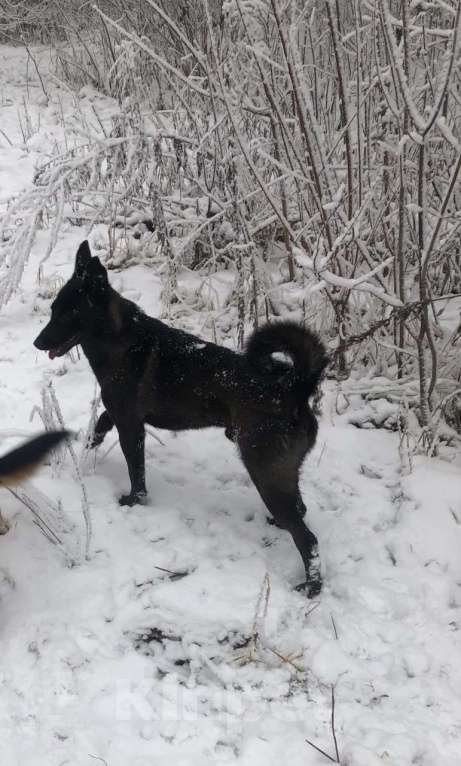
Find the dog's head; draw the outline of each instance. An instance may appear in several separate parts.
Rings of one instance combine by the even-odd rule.
[[[76,256],[74,272],[72,276],[59,292],[52,304],[50,321],[34,341],[35,347],[40,350],[48,351],[51,359],[62,356],[75,346],[82,342],[83,338],[90,332],[97,331],[98,326],[102,326],[105,310],[108,304],[110,289],[106,270],[98,258],[91,255],[88,241],[83,241],[79,247]]]

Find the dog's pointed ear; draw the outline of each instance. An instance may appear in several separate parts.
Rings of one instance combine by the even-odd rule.
[[[89,245],[88,240],[84,240],[80,245],[77,252],[75,262],[75,276],[80,279],[83,279],[86,274],[88,270],[88,267],[92,259],[91,253]]]
[[[96,257],[92,257],[86,270],[84,282],[88,296],[96,300],[101,299],[109,287],[108,275],[106,269],[97,256]]]
[[[107,270],[101,262],[98,256],[96,256],[91,258],[86,271],[89,276],[93,279],[98,279],[108,283]]]

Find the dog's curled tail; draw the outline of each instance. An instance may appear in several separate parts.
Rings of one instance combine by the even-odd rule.
[[[62,431],[52,431],[46,432],[28,441],[0,458],[0,485],[13,486],[28,478],[40,464],[46,455],[62,441],[70,433],[62,429]]]
[[[272,360],[274,366],[272,370],[280,372],[280,367],[272,355],[278,353],[286,354],[292,359],[293,367],[289,377],[293,379],[299,393],[305,400],[312,395],[329,360],[324,344],[314,332],[293,322],[287,321],[267,325],[254,331],[246,344],[246,354],[251,362],[257,366],[260,370],[270,372]],[[289,369],[286,365],[285,370],[288,375]]]

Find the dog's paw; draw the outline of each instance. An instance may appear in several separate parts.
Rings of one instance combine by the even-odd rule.
[[[122,495],[119,499],[119,504],[122,506],[127,506],[131,507],[137,504],[144,504],[146,500],[147,494],[146,492],[139,492],[135,493],[130,493],[126,495]]]
[[[310,561],[309,568],[306,572],[306,581],[295,587],[295,590],[299,592],[305,592],[308,598],[313,598],[319,595],[322,587],[322,580],[320,570],[320,559],[318,553],[315,552]],[[314,551],[318,550],[315,546]]]
[[[320,577],[316,578],[311,578],[307,581],[301,583],[295,586],[295,591],[306,594],[306,596],[310,599],[314,598],[320,594],[322,586],[322,581]]]
[[[103,442],[105,437],[105,433],[97,433],[95,432],[92,437],[88,440],[87,445],[87,449],[94,449],[101,445]]]

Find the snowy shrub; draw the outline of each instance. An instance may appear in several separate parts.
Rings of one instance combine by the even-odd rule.
[[[421,425],[430,431],[437,402],[458,389],[454,327],[443,321],[449,302],[459,289],[459,173],[461,166],[458,68],[460,12],[443,5],[343,2],[292,1],[282,8],[275,0],[177,3],[116,1],[95,6],[88,18],[71,2],[54,7],[53,14],[67,19],[65,44],[57,50],[56,72],[76,93],[76,104],[102,92],[114,98],[110,121],[79,106],[74,117],[74,142],[37,170],[34,191],[14,203],[2,224],[0,258],[8,267],[0,301],[6,302],[18,285],[38,227],[50,226],[49,254],[63,221],[106,226],[108,264],[114,268],[142,260],[162,270],[165,316],[184,310],[180,276],[184,268],[207,274],[228,269],[235,273],[234,289],[225,309],[241,346],[248,327],[281,314],[322,327],[333,348],[331,372],[342,379],[359,365],[371,376],[382,375],[397,381],[401,394],[417,411]]]

